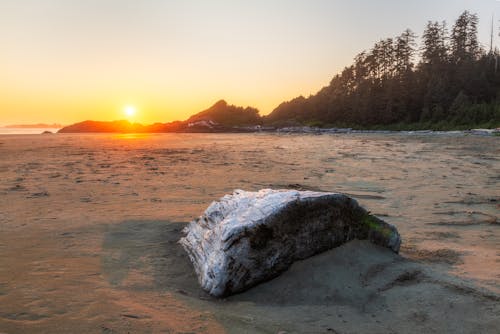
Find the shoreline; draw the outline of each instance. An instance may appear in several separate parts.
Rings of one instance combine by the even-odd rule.
[[[251,128],[238,128],[225,130],[201,131],[182,131],[160,132],[92,132],[86,131],[78,132],[59,132],[63,129],[17,128],[9,131],[9,128],[0,128],[0,135],[25,135],[48,134],[122,134],[126,135],[141,134],[170,134],[174,133],[179,134],[185,133],[190,134],[212,134],[214,133],[221,134],[225,133],[230,134],[236,134],[240,133],[245,134],[255,133],[282,134],[382,134],[421,135],[455,135],[496,136],[500,136],[500,128],[490,129],[451,130],[442,131],[440,130],[360,130],[349,128],[328,128],[306,127],[285,127],[283,128],[261,128],[257,129]],[[8,133],[2,133],[3,129],[7,129]]]

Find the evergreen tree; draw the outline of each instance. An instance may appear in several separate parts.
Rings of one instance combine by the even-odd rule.
[[[394,49],[394,55],[396,63],[395,68],[397,75],[401,76],[406,74],[413,70],[414,64],[414,56],[415,58],[417,44],[415,40],[417,36],[409,29],[406,29],[401,35],[397,37],[395,42]]]
[[[423,49],[421,62],[434,68],[446,63],[448,59],[447,37],[447,33],[446,24],[444,21],[441,24],[437,22],[431,22],[429,21],[424,31],[423,36]]]
[[[415,67],[417,53],[416,36],[409,28],[395,38],[388,38],[380,40],[368,51],[361,52],[355,57],[353,65],[346,67],[341,74],[335,76],[330,83],[316,94],[307,98],[301,97],[281,104],[266,119],[268,123],[292,125],[307,124],[335,126],[357,126],[361,127],[385,125],[409,122],[420,122],[426,126],[430,124],[447,124],[451,126],[471,126],[485,124],[492,126],[500,126],[500,72],[497,61],[499,56],[498,51],[487,54],[480,48],[477,36],[478,16],[465,11],[456,21],[449,36],[445,22],[428,22],[422,36],[420,60]]]
[[[478,18],[476,14],[472,14],[467,11],[464,11],[455,22],[452,31],[451,41],[452,53],[451,51],[452,60],[457,63],[468,61],[475,60],[479,54],[479,45],[477,37],[477,30]]]

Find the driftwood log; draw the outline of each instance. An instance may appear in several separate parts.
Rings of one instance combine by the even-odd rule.
[[[400,235],[395,227],[370,214],[353,199],[343,194],[307,191],[263,189],[257,192],[251,192],[236,190],[233,194],[222,197],[219,201],[213,202],[199,218],[191,222],[184,230],[185,236],[179,241],[190,257],[202,288],[213,296],[220,297],[243,291],[261,282],[271,279],[286,270],[293,262],[336,247],[353,239],[367,239],[376,244],[388,248],[397,253],[401,242]]]

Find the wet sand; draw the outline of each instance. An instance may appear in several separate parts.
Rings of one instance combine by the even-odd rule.
[[[500,138],[452,135],[347,134],[343,135],[210,134],[113,135],[57,135],[0,136],[0,333],[279,333],[495,333],[500,327],[500,161]],[[350,194],[374,214],[397,226],[403,238],[401,255],[396,255],[365,242],[356,241],[293,265],[284,275],[246,292],[223,300],[214,300],[199,289],[191,264],[177,243],[183,226],[207,207],[211,201],[235,189],[256,190],[269,187],[336,191]]]

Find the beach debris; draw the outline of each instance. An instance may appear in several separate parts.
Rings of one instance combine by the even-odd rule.
[[[294,261],[303,259],[338,246],[354,239],[365,239],[398,253],[402,241],[396,228],[372,215],[358,204],[356,200],[339,193],[309,191],[264,189],[257,192],[238,190],[212,203],[201,216],[190,223],[184,230],[185,235],[179,242],[187,252],[197,274],[200,286],[212,296],[221,297],[243,291],[257,284],[275,277],[287,269]]]

